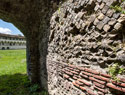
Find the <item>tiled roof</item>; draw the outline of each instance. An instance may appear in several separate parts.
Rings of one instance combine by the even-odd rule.
[[[25,39],[25,37],[20,35],[16,35],[4,34],[0,33],[0,37],[6,37],[17,38],[21,38]]]

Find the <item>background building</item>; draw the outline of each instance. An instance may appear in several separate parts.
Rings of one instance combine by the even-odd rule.
[[[3,34],[0,33],[0,49],[4,50],[7,49],[25,49],[26,47],[26,41],[24,36],[19,35],[15,35]]]

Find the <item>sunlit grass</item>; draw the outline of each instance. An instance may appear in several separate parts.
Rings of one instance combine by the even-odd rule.
[[[25,74],[26,72],[26,54],[25,50],[0,50],[0,75],[10,74],[23,73]]]
[[[36,84],[34,85],[30,84],[30,82],[26,73],[26,51],[24,50],[0,50],[0,95],[46,95],[48,94],[44,91],[40,92],[39,89],[40,87]]]

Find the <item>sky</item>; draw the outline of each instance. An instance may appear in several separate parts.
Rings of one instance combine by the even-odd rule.
[[[0,19],[0,33],[8,34],[17,35],[19,34],[23,35],[20,31],[19,29],[18,29],[11,23],[6,22]]]

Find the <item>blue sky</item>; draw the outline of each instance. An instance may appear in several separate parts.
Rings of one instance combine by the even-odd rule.
[[[24,35],[20,32],[21,31],[17,29],[12,23],[4,22],[4,21],[0,19],[0,33],[8,34],[12,34],[17,35],[19,34]]]

